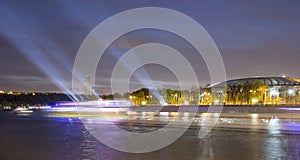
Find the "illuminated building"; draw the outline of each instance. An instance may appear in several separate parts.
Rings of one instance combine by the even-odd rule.
[[[291,105],[300,104],[300,80],[295,78],[279,77],[256,77],[252,78],[235,79],[220,83],[215,84],[208,87],[205,89],[210,91],[211,95],[203,94],[203,97],[207,99],[209,96],[211,100],[206,104],[215,104],[238,105]]]

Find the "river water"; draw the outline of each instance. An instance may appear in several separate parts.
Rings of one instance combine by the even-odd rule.
[[[268,160],[275,159],[300,159],[300,136],[298,132],[281,133],[277,132],[272,133],[265,130],[252,130],[231,128],[231,129],[222,128],[214,129],[205,139],[198,139],[199,128],[194,127],[190,129],[180,138],[172,144],[167,147],[160,150],[148,153],[138,154],[120,152],[110,148],[100,143],[87,131],[82,123],[77,118],[69,118],[47,117],[40,113],[35,113],[31,115],[17,115],[13,113],[5,112],[0,112],[0,160],[19,160],[23,159],[34,160],[86,160],[90,159],[109,160],[191,160],[209,159],[226,160],[240,159],[244,160],[253,159],[264,159]]]

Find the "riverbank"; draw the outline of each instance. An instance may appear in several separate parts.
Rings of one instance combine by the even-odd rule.
[[[213,113],[220,111],[223,113],[300,113],[300,106],[211,106],[211,108],[215,108],[218,110],[216,111],[209,111]],[[198,113],[207,113],[210,107],[208,106],[181,106],[183,107],[173,106],[168,106],[160,107],[154,106],[147,106],[143,107],[132,107],[133,112],[134,111],[151,111],[170,112],[178,112],[180,107],[180,112],[181,111],[186,112],[194,112],[197,110]]]

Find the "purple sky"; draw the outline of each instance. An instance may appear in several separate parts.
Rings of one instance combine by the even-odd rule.
[[[193,18],[205,28],[215,41],[221,53],[226,67],[227,79],[254,76],[277,76],[286,75],[292,77],[300,77],[299,69],[300,51],[300,1],[251,1],[247,2],[241,1],[194,1],[181,3],[174,1],[115,1],[111,0],[103,1],[70,1],[66,0],[58,1],[17,1],[0,1],[0,90],[35,91],[65,91],[70,89],[72,70],[75,57],[82,41],[92,29],[105,19],[122,11],[139,7],[165,7],[181,12]],[[114,42],[104,55],[105,60],[100,63],[97,70],[97,89],[101,94],[109,92],[107,80],[118,57],[131,48],[144,43],[153,42],[163,43],[173,47],[185,55],[197,72],[201,86],[209,82],[210,78],[205,64],[201,57],[197,57],[196,51],[186,42],[176,35],[158,30],[141,30],[125,35]],[[157,83],[167,84],[177,83],[176,79],[172,73],[163,67],[147,65],[144,69]],[[136,78],[132,77],[132,90],[141,86],[135,86]],[[144,74],[142,69],[137,71],[137,74]]]

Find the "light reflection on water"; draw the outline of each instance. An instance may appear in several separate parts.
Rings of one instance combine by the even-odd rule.
[[[120,152],[107,147],[97,141],[85,128],[77,118],[63,118],[45,117],[41,115],[34,115],[24,117],[1,113],[0,116],[0,124],[1,128],[0,137],[0,159],[80,159],[95,159],[116,160],[120,159],[139,160],[167,159],[178,160],[186,159],[190,160],[205,159],[246,159],[298,159],[300,156],[300,135],[292,133],[287,134],[279,132],[275,132],[277,120],[273,122],[269,123],[271,128],[265,132],[254,132],[250,130],[230,129],[232,130],[220,129],[213,130],[209,136],[203,139],[198,139],[198,134],[199,128],[190,129],[179,139],[169,146],[161,150],[149,153],[141,154],[132,154]],[[135,132],[151,131],[153,127],[146,126],[142,127],[132,126],[121,126]],[[291,127],[297,129],[299,125],[293,122],[279,123],[284,127]]]

